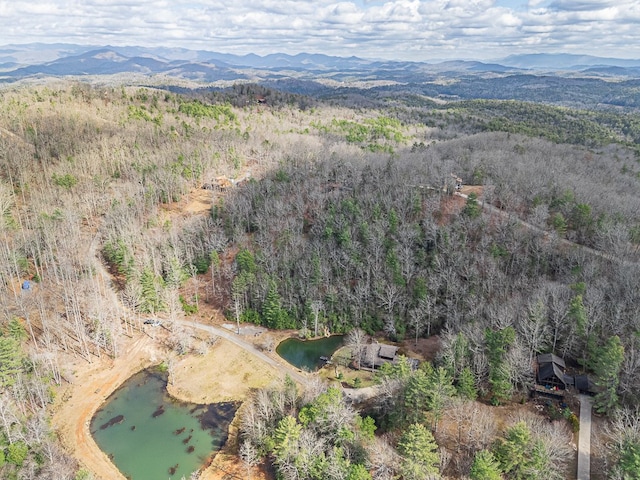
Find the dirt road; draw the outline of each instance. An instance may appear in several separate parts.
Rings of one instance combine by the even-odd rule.
[[[281,362],[263,352],[248,342],[244,340],[238,335],[226,329],[190,321],[185,320],[177,322],[184,326],[199,329],[228,340],[246,351],[256,356],[261,360],[275,368],[279,372],[284,375],[288,375],[294,380],[304,386],[309,385],[312,377],[298,369],[283,361]]]
[[[543,229],[517,217],[509,212],[500,209],[482,200],[479,199],[475,201],[482,209],[491,214],[495,214],[507,219],[513,219],[529,230],[537,232],[544,235],[553,236],[556,232],[551,232]],[[557,240],[559,244],[567,247],[576,248],[595,256],[623,265],[637,265],[637,262],[621,258],[592,248],[584,245],[579,244],[563,238],[558,237]],[[464,199],[469,199],[468,195],[458,192],[453,194]]]

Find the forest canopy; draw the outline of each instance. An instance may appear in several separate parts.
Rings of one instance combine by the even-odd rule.
[[[638,412],[640,327],[639,304],[640,212],[639,116],[632,114],[593,112],[511,101],[469,101],[438,104],[410,96],[366,107],[353,107],[350,98],[327,101],[250,86],[179,93],[154,88],[93,86],[79,82],[54,85],[5,87],[0,93],[0,265],[2,324],[0,347],[2,406],[16,420],[3,423],[0,450],[9,460],[0,471],[13,476],[30,462],[43,479],[58,461],[72,479],[73,464],[50,445],[47,435],[24,434],[25,426],[47,408],[48,401],[41,389],[64,381],[59,359],[72,354],[88,360],[99,354],[118,356],[121,336],[139,327],[141,316],[160,313],[170,322],[197,311],[199,302],[206,302],[232,319],[278,329],[297,329],[309,336],[316,321],[333,334],[358,330],[388,341],[439,335],[443,347],[434,367],[447,398],[479,399],[496,404],[508,402],[514,392],[526,392],[533,382],[531,363],[536,354],[552,352],[597,378],[596,408],[610,412],[622,406]],[[297,448],[310,448],[324,426],[327,404],[347,414],[343,431],[334,429],[318,463],[331,457],[349,478],[366,478],[363,450],[373,449],[371,429],[329,389],[303,401],[290,391],[269,436],[247,445],[287,466],[292,460],[288,439],[295,437]],[[521,439],[530,449],[542,448],[532,423],[514,422],[498,446],[473,444],[463,469],[468,474],[494,468],[519,479],[507,462],[510,439]],[[392,442],[405,457],[396,468],[407,478],[436,470],[442,459],[412,457],[412,444],[431,445],[437,418],[405,425],[407,438]],[[207,199],[204,214],[175,215],[176,206],[195,193]],[[626,464],[640,443],[630,433],[613,456]],[[395,413],[391,409],[376,416],[383,430],[391,431]],[[431,371],[421,379],[404,378],[403,392],[422,382],[437,382]],[[182,332],[174,336],[177,351],[187,352],[190,344]],[[26,296],[20,287],[27,278],[41,294]],[[28,409],[19,408],[26,395],[31,403]],[[621,420],[621,433],[632,428]],[[327,464],[303,466],[323,470]]]

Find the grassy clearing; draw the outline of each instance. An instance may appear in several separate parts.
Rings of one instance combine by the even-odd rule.
[[[346,386],[358,388],[371,386],[375,384],[375,373],[367,371],[355,369],[349,366],[351,359],[351,347],[344,346],[337,350],[332,357],[332,364],[322,368],[318,373],[321,378],[333,382],[339,382]]]
[[[244,400],[251,390],[264,387],[280,376],[274,369],[250,353],[240,349],[233,344],[219,338],[205,355],[190,355],[180,360],[173,370],[171,376],[171,382],[167,389],[178,398],[198,403],[211,403],[234,400]]]

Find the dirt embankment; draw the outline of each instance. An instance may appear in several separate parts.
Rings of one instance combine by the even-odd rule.
[[[136,372],[160,361],[161,353],[153,339],[145,335],[141,335],[129,340],[122,350],[124,354],[114,360],[105,356],[95,359],[91,364],[80,358],[67,367],[73,374],[73,383],[60,388],[54,407],[52,424],[66,450],[72,454],[84,467],[95,474],[97,478],[107,480],[125,479],[107,456],[98,447],[89,431],[91,418],[107,397],[127,379]]]
[[[172,358],[168,390],[171,395],[180,400],[196,403],[212,403],[224,401],[245,400],[253,389],[264,387],[282,376],[280,372],[251,353],[224,339],[218,337],[206,353],[186,355],[178,358],[163,347],[165,331],[158,329],[153,338],[145,334],[139,334],[121,347],[123,355],[113,360],[105,355],[90,362],[79,358],[70,359],[65,368],[74,383],[63,385],[58,392],[52,420],[52,424],[66,450],[99,479],[108,480],[125,479],[108,457],[96,444],[90,432],[90,421],[107,397],[137,371]],[[243,477],[246,473],[235,454],[235,435],[237,431],[237,420],[231,425],[228,445],[214,458],[211,464],[201,475],[201,480],[216,480],[231,474]],[[257,480],[261,479],[261,472],[256,468],[251,476]],[[279,331],[276,340],[285,335]]]

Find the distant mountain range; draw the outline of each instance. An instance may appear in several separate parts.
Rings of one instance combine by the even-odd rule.
[[[29,44],[0,46],[0,83],[63,77],[85,78],[90,81],[109,82],[112,75],[119,76],[113,81],[149,85],[170,85],[188,88],[222,88],[234,82],[250,82],[289,92],[329,98],[335,95],[350,95],[367,88],[369,98],[407,93],[446,100],[486,99],[522,100],[578,107],[640,109],[640,60],[627,60],[568,54],[513,55],[490,63],[465,60],[430,62],[389,61],[302,53],[293,55],[279,53],[263,56],[253,54],[237,55],[179,48],[163,48],[100,46],[83,46],[71,44]]]
[[[517,68],[532,69],[561,70],[575,70],[579,71],[596,67],[618,67],[622,69],[629,68],[636,69],[640,67],[640,60],[621,59],[600,57],[586,55],[564,54],[525,54],[521,55],[510,55],[499,62]]]
[[[12,81],[32,77],[109,75],[127,73],[147,75],[159,75],[205,82],[214,82],[222,80],[270,80],[286,78],[334,80],[338,82],[389,81],[405,83],[430,81],[441,76],[457,77],[470,74],[488,76],[530,73],[576,76],[640,78],[640,60],[628,60],[564,54],[513,55],[491,63],[475,61],[417,62],[372,60],[355,57],[342,57],[303,53],[292,55],[278,53],[264,56],[250,54],[241,56],[210,51],[175,48],[163,48],[100,46],[85,46],[70,44],[35,44],[0,46],[0,81]]]

